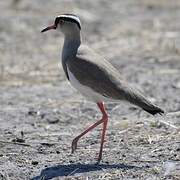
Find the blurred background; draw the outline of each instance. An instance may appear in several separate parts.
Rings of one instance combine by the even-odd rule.
[[[53,31],[43,34],[39,32],[48,25],[52,24],[57,15],[65,13],[74,13],[80,17],[82,24],[82,32],[83,42],[90,46],[111,62],[128,81],[145,93],[147,97],[167,111],[169,115],[161,123],[143,112],[138,117],[138,108],[123,103],[117,104],[111,103],[107,105],[111,120],[109,125],[108,140],[105,152],[107,161],[114,163],[125,161],[129,162],[133,159],[144,158],[151,159],[151,148],[156,149],[159,143],[164,155],[158,156],[154,155],[153,160],[159,160],[164,163],[175,159],[175,163],[166,166],[158,163],[153,164],[148,176],[145,170],[138,172],[126,171],[125,178],[139,177],[139,172],[143,173],[142,178],[171,176],[176,178],[180,172],[176,163],[180,160],[178,153],[179,132],[175,131],[179,128],[180,94],[180,0],[116,0],[112,1],[104,0],[93,1],[87,0],[8,0],[0,2],[0,110],[0,137],[3,141],[0,150],[0,171],[3,177],[13,177],[24,179],[38,175],[45,165],[49,166],[53,163],[62,163],[77,162],[84,158],[88,162],[93,161],[94,156],[99,147],[98,142],[99,130],[95,130],[93,135],[89,136],[89,140],[83,140],[75,157],[69,155],[71,140],[89,124],[99,117],[99,112],[93,103],[86,102],[82,96],[69,85],[61,66],[61,50],[63,43],[63,36],[59,32]],[[114,179],[121,172],[121,168],[117,173],[110,169],[104,172],[95,172],[86,177],[101,178],[108,171]],[[18,141],[19,138],[37,148],[28,149],[12,144],[7,144],[6,142]],[[128,131],[127,140],[131,146],[127,151],[127,144],[119,140],[124,138],[123,130]],[[45,148],[41,142],[55,143]],[[39,154],[38,148],[42,148],[46,155]],[[140,147],[142,142],[146,143],[146,148]],[[86,146],[89,152],[81,150]],[[36,167],[32,162],[37,161]],[[167,150],[167,146],[173,148]],[[170,121],[171,125],[167,126]]]

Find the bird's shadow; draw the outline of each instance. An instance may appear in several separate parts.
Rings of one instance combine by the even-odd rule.
[[[79,174],[87,172],[96,171],[100,171],[104,169],[142,169],[142,167],[135,166],[131,165],[119,164],[85,164],[77,163],[77,164],[59,165],[46,168],[42,170],[40,175],[32,178],[31,180],[48,180],[56,177],[67,176],[72,176],[76,174]]]

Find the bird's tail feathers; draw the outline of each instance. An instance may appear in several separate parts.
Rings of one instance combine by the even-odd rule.
[[[154,106],[154,107],[150,109],[142,108],[142,109],[151,114],[154,115],[158,114],[163,115],[164,114],[164,110],[163,110],[160,108],[156,106]]]
[[[136,105],[140,107],[147,112],[153,115],[158,114],[162,115],[163,113],[164,115],[164,110],[163,110],[159,107],[155,105],[141,94],[141,93],[133,89],[134,90],[130,89],[129,88],[130,92],[129,90],[130,93],[126,94],[126,100],[127,100],[131,103]]]

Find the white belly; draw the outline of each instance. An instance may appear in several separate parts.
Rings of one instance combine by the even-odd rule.
[[[106,101],[109,99],[105,97],[98,93],[94,91],[90,88],[79,83],[79,82],[75,77],[70,71],[68,67],[67,68],[68,74],[70,82],[74,88],[75,88],[84,96],[88,99],[88,100],[93,101],[97,103],[98,102]]]

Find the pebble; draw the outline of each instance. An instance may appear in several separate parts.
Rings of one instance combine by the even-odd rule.
[[[37,161],[32,161],[31,164],[34,165],[38,165],[39,162]]]

